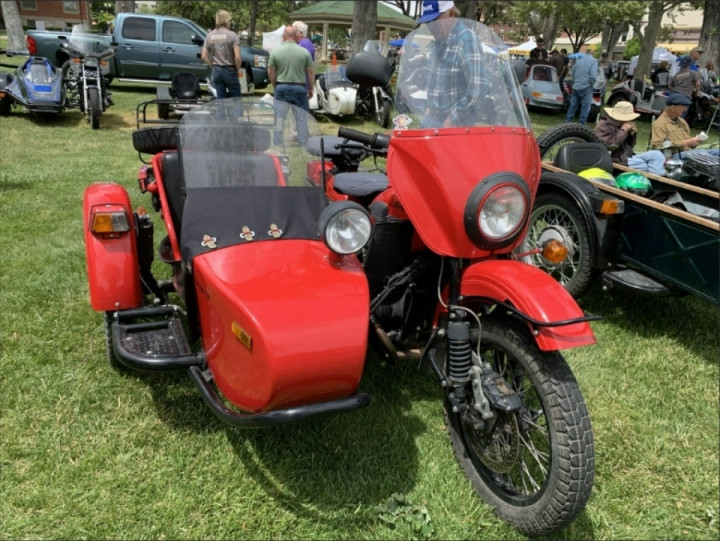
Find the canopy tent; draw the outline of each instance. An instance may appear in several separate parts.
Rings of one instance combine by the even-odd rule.
[[[285,26],[283,25],[274,31],[270,32],[264,32],[263,37],[262,48],[266,50],[271,51],[275,48],[282,44],[282,37],[284,30]]]
[[[676,55],[688,54],[691,49],[698,47],[698,43],[661,43],[656,46],[661,47]]]
[[[671,53],[666,49],[662,47],[654,47],[651,63],[658,64],[663,61],[667,61],[671,68],[677,59],[677,57]],[[627,73],[633,75],[638,62],[639,56],[635,56],[631,57]]]
[[[536,43],[533,39],[528,41],[514,47],[510,48],[508,52],[511,55],[529,56],[531,50],[536,47]]]
[[[397,47],[402,47],[404,44],[405,39],[400,38],[400,39],[391,40],[389,43],[390,46]]]
[[[293,20],[300,20],[311,26],[322,25],[323,31],[322,50],[321,59],[328,60],[328,31],[330,25],[348,27],[352,27],[354,3],[340,0],[325,0],[302,8],[290,13],[289,17]],[[377,27],[380,32],[379,39],[383,41],[384,49],[387,49],[389,37],[392,31],[408,32],[416,27],[416,22],[413,18],[405,16],[400,12],[378,1],[377,12]]]

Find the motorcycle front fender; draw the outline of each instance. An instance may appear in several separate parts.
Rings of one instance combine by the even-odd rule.
[[[86,259],[91,306],[95,311],[111,311],[132,308],[140,306],[142,299],[139,264],[133,212],[129,196],[124,187],[113,183],[96,183],[86,188],[83,199],[83,217]],[[111,235],[96,234],[91,231],[93,215],[98,209],[125,213],[129,227],[128,231]]]
[[[545,272],[531,265],[512,260],[489,260],[475,263],[464,269],[461,280],[460,293],[466,302],[473,297],[480,297],[510,304],[525,316],[544,323],[554,323],[584,317],[585,315],[572,297],[558,282]],[[543,351],[552,351],[594,344],[596,339],[588,322],[579,322],[566,325],[550,326],[529,324],[538,345]]]

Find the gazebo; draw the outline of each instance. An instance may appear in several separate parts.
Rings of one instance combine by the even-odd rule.
[[[294,20],[301,20],[310,26],[317,25],[322,25],[322,50],[321,59],[328,60],[328,30],[331,25],[352,27],[353,18],[353,9],[355,2],[351,2],[339,0],[326,0],[294,11],[289,16]],[[391,31],[396,30],[408,32],[416,27],[416,21],[378,1],[377,20],[377,25],[381,32],[380,38],[386,49],[390,38]]]

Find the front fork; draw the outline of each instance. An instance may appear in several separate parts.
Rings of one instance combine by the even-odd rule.
[[[447,331],[439,330],[433,333],[421,363],[427,359],[445,391],[453,412],[461,414],[464,422],[471,425],[475,430],[492,430],[496,420],[498,411],[509,413],[519,410],[522,406],[520,398],[507,384],[503,377],[499,374],[473,350],[471,331],[472,319],[477,326],[477,350],[480,351],[481,325],[479,317],[459,304],[460,265],[458,260],[451,260],[448,293],[448,320]],[[444,337],[446,344],[445,371],[440,367],[436,358],[437,348],[434,344]]]

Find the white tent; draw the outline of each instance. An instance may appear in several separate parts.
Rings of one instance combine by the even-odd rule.
[[[536,43],[533,39],[526,42],[516,46],[509,49],[508,53],[511,55],[529,56],[531,50],[536,47]]]
[[[671,53],[666,49],[662,47],[656,47],[653,51],[652,60],[652,64],[658,64],[663,61],[667,61],[671,68],[677,59],[677,57]],[[636,55],[631,58],[627,73],[632,75],[634,72],[638,62],[639,56]]]
[[[282,37],[284,30],[285,26],[283,25],[274,31],[270,32],[264,32],[263,37],[262,48],[266,50],[270,51],[282,44]]]

